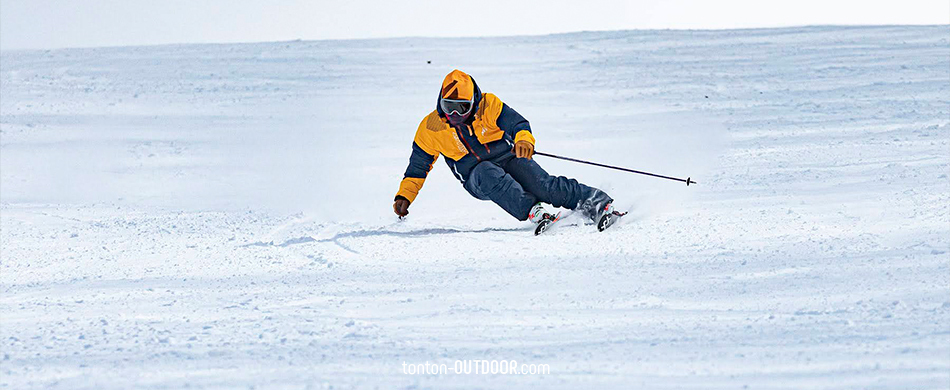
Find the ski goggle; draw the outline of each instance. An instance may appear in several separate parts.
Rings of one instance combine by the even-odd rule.
[[[472,110],[473,106],[473,100],[469,100],[447,99],[444,98],[440,100],[440,106],[443,112],[447,115],[454,114],[463,116],[468,114]]]

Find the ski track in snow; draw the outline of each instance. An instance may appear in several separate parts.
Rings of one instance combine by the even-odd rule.
[[[803,388],[945,389],[950,380],[950,54],[946,26],[923,27],[823,27],[721,31],[631,31],[482,39],[408,39],[165,46],[4,52],[0,58],[2,179],[0,289],[0,388],[114,389],[143,388],[704,388]],[[573,215],[541,238],[493,205],[467,196],[440,160],[404,222],[396,222],[389,207],[408,158],[413,131],[433,106],[443,74],[456,67],[471,73],[485,91],[494,92],[532,121],[540,150],[696,179],[697,187],[538,158],[544,169],[605,188],[632,214],[603,234]],[[504,360],[551,365],[548,375],[404,375],[401,363],[447,363],[460,359]]]

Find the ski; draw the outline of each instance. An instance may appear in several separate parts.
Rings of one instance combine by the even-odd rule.
[[[558,214],[552,215],[546,212],[543,216],[541,220],[537,225],[534,233],[536,236],[541,234],[548,229],[549,226],[555,222],[561,219],[561,212],[556,213]]]
[[[608,228],[612,225],[623,216],[627,214],[627,212],[610,211],[612,212],[603,214],[600,218],[597,224],[597,229],[602,232]]]

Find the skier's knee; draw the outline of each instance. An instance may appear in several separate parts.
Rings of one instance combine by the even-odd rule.
[[[490,162],[482,162],[474,167],[470,174],[468,182],[470,192],[480,198],[486,198],[501,188],[506,174],[503,169]]]

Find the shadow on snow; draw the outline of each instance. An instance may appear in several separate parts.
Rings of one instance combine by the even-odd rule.
[[[466,230],[447,228],[429,228],[409,231],[375,230],[363,230],[339,233],[332,237],[318,240],[310,236],[303,236],[289,239],[278,244],[273,241],[267,242],[260,241],[242,245],[239,247],[283,247],[314,242],[331,242],[345,250],[356,254],[360,253],[342,244],[339,240],[346,238],[358,238],[382,236],[411,237],[417,237],[435,235],[442,235],[472,233],[507,232],[519,232],[527,230],[523,228],[489,228],[473,230]]]

